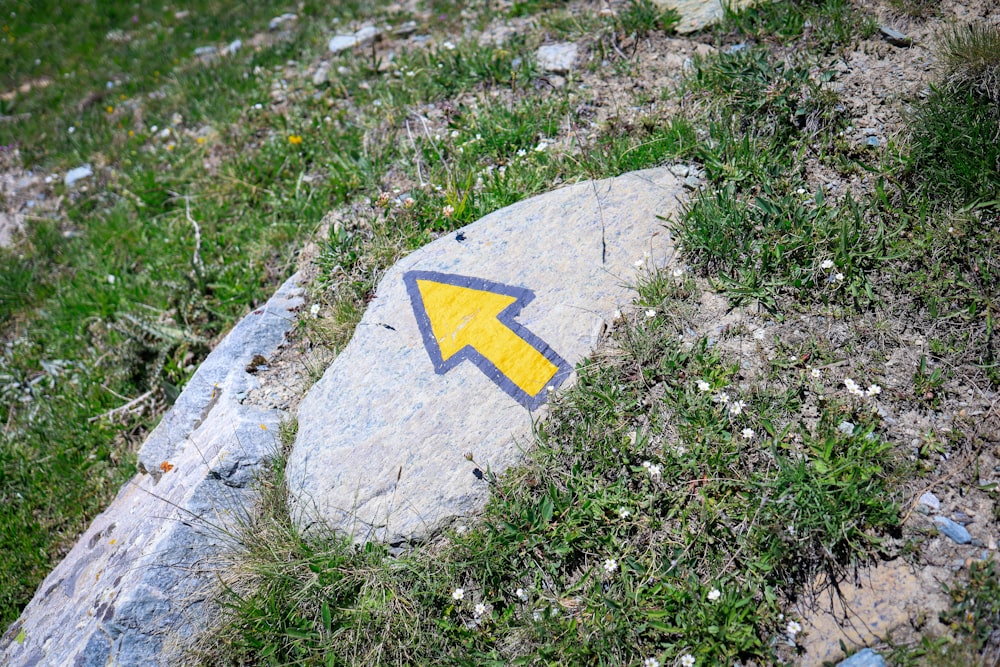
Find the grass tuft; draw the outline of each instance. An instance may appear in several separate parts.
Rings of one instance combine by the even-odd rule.
[[[1000,103],[1000,27],[983,23],[976,23],[963,26],[956,26],[946,29],[940,40],[938,52],[944,74],[944,81],[948,88],[960,94],[971,92],[994,104]]]

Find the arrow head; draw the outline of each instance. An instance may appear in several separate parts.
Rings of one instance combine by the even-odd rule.
[[[437,373],[444,374],[466,359],[472,361],[497,385],[523,405],[532,410],[546,401],[546,388],[561,385],[571,371],[570,366],[543,341],[514,320],[522,308],[534,298],[534,293],[526,289],[466,276],[425,271],[410,271],[403,276],[425,347]]]

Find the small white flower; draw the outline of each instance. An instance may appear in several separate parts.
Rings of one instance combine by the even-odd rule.
[[[698,380],[696,384],[699,391],[703,392],[707,392],[711,391],[711,384],[706,381],[702,380]]]
[[[116,277],[112,274],[108,274],[106,278],[108,283],[112,285],[114,285],[116,281]]]
[[[547,149],[549,145],[546,141],[541,141],[536,145],[535,149],[534,147],[535,152],[543,152]]]
[[[850,394],[858,396],[864,396],[865,392],[852,378],[848,378],[844,380],[844,384]]]
[[[455,588],[452,593],[452,598],[457,601],[464,600],[465,592],[463,588]]]
[[[721,592],[718,589],[714,588],[708,593],[707,598],[708,600],[714,602],[718,600],[721,596]]]
[[[316,316],[317,318],[320,311],[320,305],[316,303],[315,303],[311,305],[310,310],[310,314],[315,318]]]
[[[679,268],[675,268],[672,272],[672,276],[675,278],[681,278],[685,273],[685,269],[681,267],[677,267]]]
[[[640,259],[633,262],[633,265],[638,268],[642,267],[644,264],[644,260]]]
[[[614,573],[618,568],[618,563],[616,559],[610,558],[604,561],[603,565],[603,569],[608,573]]]
[[[487,608],[484,603],[477,603],[474,608],[474,616],[478,618],[486,614]]]
[[[726,404],[729,402],[729,398],[728,394],[724,392],[720,392],[713,397],[713,401],[720,404]]]
[[[626,519],[631,516],[631,512],[625,507],[621,507],[618,511],[618,514],[621,519]]]
[[[818,379],[822,377],[822,373],[821,369],[817,368],[812,368],[810,371],[811,378]]]
[[[453,216],[455,212],[454,206],[449,205],[445,205],[442,210],[442,215],[447,218],[449,218]]]
[[[456,47],[456,45],[450,41],[445,41],[442,45],[442,47],[448,50],[454,50]]]
[[[844,280],[844,274],[839,272],[834,275],[834,280],[839,282]]]
[[[797,634],[801,632],[803,628],[798,622],[794,620],[790,620],[786,627],[786,631],[788,635],[793,640]]]
[[[661,667],[661,663],[659,661],[656,657],[647,657],[643,663],[643,667]]]
[[[827,259],[828,260],[824,260],[821,264],[821,268],[825,270],[826,270],[830,269],[834,267],[834,263],[833,260]]]
[[[526,602],[528,599],[528,593],[522,588],[518,588],[515,592],[516,597],[523,602]]]
[[[680,659],[680,664],[684,667],[693,667],[695,664],[695,658],[690,654],[683,654]]]
[[[522,148],[517,151],[516,155],[519,157],[523,157],[527,154],[526,150]]]
[[[741,434],[744,439],[751,440],[755,437],[756,434],[752,428],[744,428],[741,433]]]
[[[745,402],[741,401],[734,401],[729,407],[730,414],[735,416],[740,414],[746,406]]]
[[[648,318],[652,318],[656,316],[656,310],[654,309],[647,309],[645,312],[645,316]]]
[[[877,384],[873,384],[868,387],[866,392],[869,397],[878,395],[882,393],[882,388]]]
[[[547,392],[554,392],[556,388],[554,385],[548,385],[546,388]]]
[[[452,130],[450,134],[451,138],[455,139],[459,137],[459,133],[460,134],[458,130]]]
[[[69,134],[73,134],[74,133],[76,129],[74,126],[70,126],[67,131],[68,131]]]
[[[661,467],[659,465],[651,463],[650,461],[644,461],[642,465],[647,471],[651,478],[656,478],[661,475],[662,471]]]

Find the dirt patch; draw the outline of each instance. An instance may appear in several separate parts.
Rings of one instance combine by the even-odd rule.
[[[57,216],[62,204],[62,198],[53,194],[51,185],[56,178],[41,171],[24,169],[21,162],[20,152],[15,144],[11,146],[0,146],[0,247],[10,247],[17,243],[25,234],[27,230],[26,225],[33,219]]]
[[[823,578],[816,582],[817,595],[807,603],[800,603],[794,612],[803,619],[804,635],[798,639],[802,653],[797,663],[802,667],[821,667],[826,661],[835,661],[843,657],[842,643],[850,651],[877,644],[890,634],[897,640],[907,639],[917,631],[943,635],[946,629],[937,619],[938,613],[948,608],[949,600],[940,590],[940,585],[950,574],[946,569],[930,567],[915,568],[899,559],[859,571],[853,581],[842,581],[832,584]]]

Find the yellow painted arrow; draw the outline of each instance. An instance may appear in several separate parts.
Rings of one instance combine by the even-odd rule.
[[[417,279],[416,283],[443,362],[447,361],[468,346],[474,348],[525,394],[532,396],[539,394],[559,371],[559,367],[498,319],[499,315],[518,300],[516,296],[483,290],[427,279]]]
[[[547,401],[547,387],[559,387],[570,375],[572,367],[546,343],[514,319],[525,305],[534,299],[534,293],[528,289],[467,276],[429,271],[409,271],[402,275],[425,347],[438,374],[443,374],[467,360],[477,366],[500,388],[528,409],[533,410]]]

